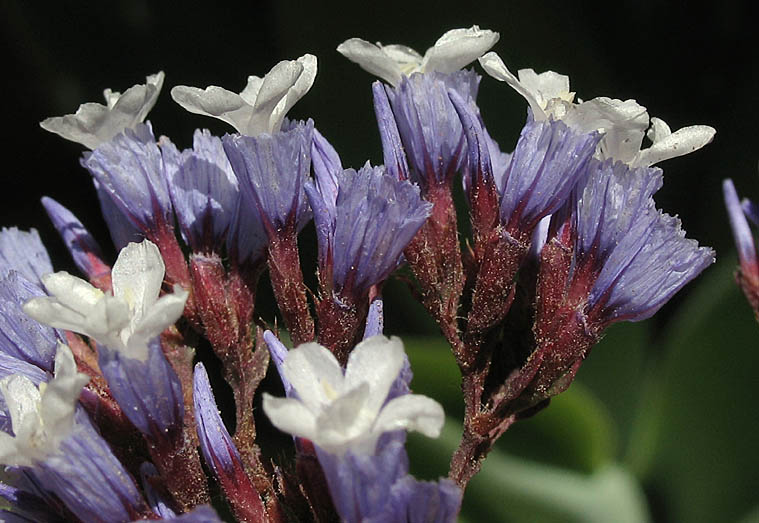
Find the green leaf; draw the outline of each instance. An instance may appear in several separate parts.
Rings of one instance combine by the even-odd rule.
[[[618,465],[608,464],[589,475],[518,458],[495,449],[484,463],[482,470],[472,481],[466,493],[462,513],[462,521],[500,521],[549,523],[569,521],[635,523],[649,521],[644,497],[633,476]],[[409,438],[409,454],[423,460],[438,460],[441,455],[450,456],[457,445],[461,434],[460,424],[448,420],[441,435],[437,440]]]
[[[647,380],[627,460],[631,467],[641,475],[663,505],[663,511],[674,521],[703,522],[735,520],[754,506],[759,488],[759,453],[756,449],[759,433],[756,398],[759,363],[759,329],[744,298],[734,283],[732,275],[737,264],[733,257],[720,262],[706,273],[665,333],[659,364]]]

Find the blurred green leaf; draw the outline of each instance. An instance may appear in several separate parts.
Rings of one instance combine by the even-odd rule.
[[[662,513],[668,521],[705,522],[737,520],[755,505],[759,488],[759,454],[756,447],[759,440],[759,418],[756,405],[757,371],[759,367],[759,329],[744,298],[735,285],[732,274],[738,262],[732,257],[722,261],[707,272],[666,331],[659,363],[647,380],[627,461],[645,480],[656,499],[660,500]]]
[[[592,474],[584,474],[515,457],[496,449],[488,457],[481,472],[472,480],[465,496],[461,521],[487,521],[552,523],[569,521],[635,523],[649,521],[644,497],[633,476],[618,465],[610,464],[601,467]],[[438,461],[441,456],[450,456],[459,441],[461,429],[457,422],[448,420],[439,439],[433,440],[410,437],[408,446],[410,455],[423,460]]]

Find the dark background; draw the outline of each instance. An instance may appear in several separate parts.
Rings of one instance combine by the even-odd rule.
[[[759,198],[757,131],[759,113],[756,11],[751,2],[712,2],[701,8],[690,2],[629,1],[617,2],[310,2],[278,1],[206,3],[199,7],[137,0],[84,4],[13,2],[0,2],[5,79],[0,85],[3,108],[2,143],[5,156],[1,225],[38,228],[57,269],[76,270],[38,202],[46,194],[68,206],[106,247],[109,243],[89,176],[77,163],[83,148],[42,130],[37,123],[49,116],[73,113],[83,101],[102,101],[102,89],[124,90],[161,69],[167,73],[163,91],[149,117],[157,134],[168,135],[179,146],[188,148],[195,127],[207,127],[219,135],[232,130],[221,122],[187,113],[171,100],[168,92],[173,85],[217,85],[240,92],[249,74],[263,75],[277,62],[311,52],[319,58],[319,72],[312,90],[289,112],[293,118],[313,118],[321,131],[338,149],[346,166],[382,160],[371,101],[370,76],[335,52],[335,46],[350,37],[408,45],[423,53],[447,29],[475,25],[501,32],[495,49],[512,71],[530,67],[539,72],[550,69],[570,76],[572,90],[582,99],[604,96],[635,99],[675,129],[692,124],[708,124],[718,129],[714,142],[697,153],[663,163],[666,183],[656,198],[661,208],[680,217],[689,236],[713,247],[728,264],[735,253],[721,194],[721,179],[732,176],[741,195]],[[606,406],[624,429],[628,421],[614,407],[648,406],[646,396],[659,390],[670,406],[661,408],[660,418],[682,417],[660,440],[661,454],[652,453],[652,465],[635,470],[635,460],[622,459],[639,477],[656,521],[714,521],[714,513],[738,515],[749,509],[758,485],[755,471],[750,481],[728,466],[724,454],[758,466],[755,445],[759,432],[755,403],[737,404],[735,398],[755,396],[756,379],[747,362],[754,362],[757,334],[746,305],[728,281],[731,267],[713,267],[711,287],[702,286],[697,306],[683,307],[695,285],[689,286],[650,322],[611,334],[579,375],[595,393],[642,388],[643,392],[628,402],[605,396]],[[508,87],[485,76],[481,84],[479,102],[486,124],[505,150],[513,147],[524,120],[526,102]],[[399,283],[391,283],[386,295],[389,332],[408,335],[437,334]],[[723,308],[700,317],[713,289],[728,289]],[[695,334],[698,321],[749,326],[738,339],[738,327]],[[635,372],[660,364],[661,389],[642,386],[651,376]],[[678,344],[661,341],[671,322],[675,333],[693,333]],[[624,358],[636,349],[653,364],[635,366]],[[519,434],[509,432],[508,451],[519,447]],[[569,411],[557,405],[537,422]],[[690,323],[675,319],[679,310],[695,319]],[[722,484],[709,477],[724,468]],[[743,446],[733,443],[741,426]],[[680,360],[701,349],[699,359]],[[449,392],[456,397],[455,370]],[[527,424],[526,439],[537,440]],[[730,356],[731,345],[744,351]],[[720,490],[741,493],[731,498]],[[714,425],[712,433],[698,422]],[[676,491],[673,484],[689,485]]]

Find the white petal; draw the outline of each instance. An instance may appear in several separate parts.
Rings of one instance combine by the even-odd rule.
[[[402,71],[397,62],[376,45],[359,38],[351,38],[338,46],[337,51],[350,60],[358,64],[361,68],[395,86],[400,82]]]
[[[40,297],[31,300],[24,304],[23,309],[24,313],[40,323],[51,326],[55,328],[63,329],[81,333],[90,334],[85,332],[88,329],[87,316],[62,305],[55,298],[45,297]]]
[[[28,438],[39,424],[39,413],[41,396],[38,389],[28,377],[16,374],[8,377],[0,381],[0,390],[7,406],[15,436],[20,439]]]
[[[164,295],[147,310],[145,315],[140,322],[136,324],[132,336],[146,343],[172,325],[182,316],[189,293],[177,285],[174,288],[174,293]]]
[[[292,385],[299,397],[312,412],[319,412],[323,406],[339,396],[343,389],[343,374],[339,364],[333,354],[326,348],[316,343],[307,343],[289,351],[283,366],[284,375]]]
[[[423,58],[417,51],[407,46],[396,44],[390,44],[388,45],[380,46],[382,52],[392,59],[397,65],[402,73],[408,76],[415,72],[419,71]]]
[[[612,158],[627,163],[631,162],[640,149],[645,132],[649,125],[649,117],[645,107],[641,106],[634,100],[627,100],[623,101],[604,97],[598,97],[575,106],[571,112],[564,118],[564,122],[580,132],[586,132],[599,131],[605,134],[599,147],[603,158]]]
[[[650,122],[651,126],[646,135],[652,143],[655,143],[662,140],[672,134],[670,127],[661,119],[656,117],[652,117]]]
[[[380,413],[375,424],[374,431],[381,433],[394,430],[403,429],[417,431],[429,437],[438,437],[444,422],[444,412],[442,406],[434,400],[422,395],[409,394],[397,397],[387,403]]]
[[[217,86],[210,86],[203,90],[198,88],[185,86],[175,86],[171,91],[172,98],[181,106],[190,112],[216,118],[221,120],[231,125],[240,133],[244,133],[247,123],[253,113],[253,108],[240,95]]]
[[[384,336],[376,336],[360,342],[350,354],[346,368],[344,388],[351,389],[362,383],[367,383],[370,388],[370,397],[365,408],[375,417],[384,403],[393,382],[397,377],[403,365],[404,359],[404,350],[402,342],[397,336],[389,339]]]
[[[133,315],[133,325],[142,319],[158,298],[165,273],[165,266],[158,247],[147,239],[139,243],[130,243],[122,249],[112,269],[112,284],[114,297],[122,299],[129,305]]]
[[[103,298],[104,293],[83,279],[73,276],[63,270],[59,272],[44,275],[41,279],[48,293],[56,298],[62,304],[78,312],[85,314],[99,301]]]
[[[260,89],[263,82],[263,79],[259,77],[251,74],[248,78],[248,82],[246,86],[240,94],[240,97],[247,103],[251,106],[254,105]]]
[[[665,138],[657,140],[650,148],[640,151],[634,161],[632,165],[648,167],[662,161],[687,154],[696,151],[711,142],[716,132],[714,128],[702,125],[696,125],[683,128],[669,135]]]
[[[466,66],[481,56],[495,45],[499,38],[499,34],[489,30],[480,30],[477,25],[467,29],[455,29],[447,32],[437,41],[433,47],[427,50],[421,66],[421,72],[427,72],[436,71],[446,73],[457,71]]]
[[[313,85],[317,71],[317,59],[314,55],[306,54],[296,61],[302,65],[302,70],[294,85],[289,89],[285,98],[277,106],[270,119],[270,132],[275,132],[279,131],[284,117],[289,111],[295,103],[307,93]]]
[[[518,71],[518,76],[520,83],[536,97],[543,108],[546,108],[551,100],[556,99],[562,100],[568,102],[572,102],[574,98],[574,93],[570,92],[569,77],[552,71],[548,71],[538,74],[532,69],[523,69]]]
[[[49,118],[39,124],[45,129],[60,135],[67,139],[84,145],[90,149],[94,149],[104,142],[109,140],[127,128],[131,128],[143,121],[156,102],[164,81],[164,72],[159,73],[146,77],[146,84],[136,85],[126,90],[123,94],[106,89],[105,94],[107,106],[96,103],[86,103],[81,105],[75,114]]]
[[[11,466],[30,466],[34,463],[21,453],[16,438],[4,432],[0,431],[0,464]]]
[[[51,444],[64,438],[69,434],[73,426],[75,407],[83,387],[88,383],[89,379],[87,375],[77,372],[74,358],[68,346],[59,343],[55,359],[55,377],[47,384],[41,397],[40,406],[40,413],[46,432],[50,437]]]
[[[526,88],[522,85],[516,77],[507,68],[499,56],[494,52],[490,52],[479,58],[479,62],[483,68],[489,75],[497,80],[505,82],[525,98],[532,109],[535,120],[544,120],[546,115],[541,105],[535,96]]]
[[[271,133],[275,131],[272,127],[272,114],[281,102],[285,100],[288,92],[296,83],[303,72],[303,64],[297,61],[290,61],[286,60],[278,63],[264,77],[258,92],[251,117],[247,123],[243,134],[250,136],[255,136],[262,133]],[[285,114],[281,114],[282,119]]]
[[[316,432],[316,423],[314,415],[305,405],[298,400],[289,398],[277,398],[267,393],[263,393],[263,410],[269,418],[273,425],[282,431],[296,436],[313,439]]]
[[[362,383],[333,401],[328,405],[316,419],[316,434],[313,442],[331,453],[341,454],[353,442],[360,442],[371,437],[371,431],[376,418],[376,412],[371,412],[366,409],[366,405],[370,398],[371,391],[368,383]],[[369,452],[374,450],[369,448]]]

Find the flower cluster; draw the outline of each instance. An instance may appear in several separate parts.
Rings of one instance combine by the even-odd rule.
[[[448,31],[423,55],[405,46],[373,44],[353,37],[337,50],[380,79],[371,86],[385,163],[345,169],[339,154],[311,120],[289,120],[286,113],[314,84],[318,61],[311,54],[278,63],[263,77],[251,76],[240,94],[218,87],[174,86],[170,96],[189,112],[221,119],[237,132],[220,137],[197,129],[192,148],[182,150],[166,137],[156,138],[147,116],[164,84],[163,72],[122,93],[105,90],[106,105],[84,103],[75,114],[43,121],[43,128],[86,146],[80,163],[90,174],[118,256],[112,266],[84,225],[60,203],[46,197],[42,203],[84,278],[55,271],[36,231],[0,230],[0,462],[6,469],[0,493],[9,503],[2,516],[10,521],[131,521],[145,519],[221,521],[215,510],[226,508],[211,492],[220,488],[227,508],[238,521],[455,521],[467,483],[497,439],[511,424],[538,411],[569,386],[586,355],[611,323],[647,319],[714,260],[714,252],[686,238],[678,219],[657,209],[653,196],[662,184],[662,170],[651,165],[702,148],[715,134],[709,126],[690,126],[675,132],[636,102],[601,97],[578,103],[565,75],[524,69],[513,75],[493,51],[499,33],[475,27]],[[437,438],[444,423],[444,410],[434,399],[411,392],[411,369],[400,339],[383,335],[383,285],[400,266],[407,266],[413,290],[448,340],[461,371],[465,410],[463,436],[447,478],[423,482],[410,475],[405,441],[408,430]],[[488,129],[476,101],[481,76],[467,65],[477,60],[489,75],[515,89],[528,103],[526,123],[515,145],[505,152]],[[286,397],[262,392],[263,413],[277,429],[293,436],[294,466],[264,456],[258,445],[253,403],[271,360],[276,367]],[[759,294],[759,264],[743,214],[756,217],[756,206],[739,204],[729,181],[725,192],[742,255],[739,279],[750,300]],[[211,348],[234,398],[235,429],[230,432],[220,414],[200,347]],[[256,288],[266,272],[293,349],[282,343],[278,330],[256,315]],[[306,288],[297,238],[313,221],[318,245],[318,289]],[[461,249],[454,195],[461,179],[473,235],[466,251]]]

